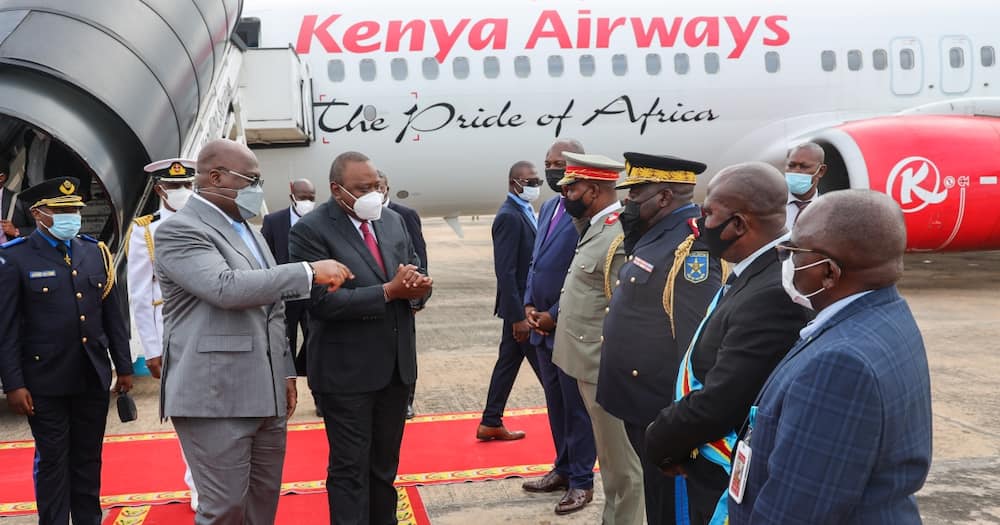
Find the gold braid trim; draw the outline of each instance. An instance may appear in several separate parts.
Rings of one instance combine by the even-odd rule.
[[[694,234],[690,234],[682,243],[680,243],[675,251],[673,265],[669,271],[663,295],[663,304],[665,311],[670,318],[672,335],[676,337],[675,332],[675,323],[673,314],[674,298],[674,286],[677,275],[680,271],[696,239]],[[720,260],[721,266],[721,282],[724,284],[731,272],[731,266],[725,260]],[[709,261],[709,272],[711,270]]]
[[[128,255],[131,236],[134,226],[138,225],[145,228],[144,237],[151,264],[154,260],[154,253],[153,238],[149,226],[153,222],[154,216],[151,214],[140,217],[134,219],[130,225],[125,237],[125,250],[126,256]]]
[[[611,284],[611,277],[610,273],[612,266],[614,257],[618,249],[622,245],[624,238],[624,234],[619,234],[612,242],[610,245],[605,264],[604,271],[604,289],[606,298],[610,299],[612,295]]]
[[[107,275],[106,282],[101,297],[102,301],[110,294],[115,282],[115,270],[113,257],[108,247],[103,241],[98,241],[98,247],[102,255]]]

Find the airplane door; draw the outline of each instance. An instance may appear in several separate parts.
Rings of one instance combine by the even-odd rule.
[[[891,59],[892,69],[892,77],[891,84],[893,92],[897,95],[916,95],[922,90],[923,82],[923,59],[920,41],[915,38],[895,38],[891,44],[892,55]]]
[[[972,54],[972,48],[969,39],[963,36],[950,36],[942,38],[940,45],[941,67],[941,87],[943,92],[947,94],[964,94],[971,88],[972,80],[972,62],[975,58]]]

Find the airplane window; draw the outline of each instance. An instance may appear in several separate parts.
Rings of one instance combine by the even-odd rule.
[[[705,66],[706,73],[711,74],[717,74],[720,69],[720,63],[719,54],[712,52],[706,54],[704,58]]]
[[[422,69],[424,78],[431,80],[436,80],[439,75],[439,64],[436,58],[432,57],[425,57],[422,62]]]
[[[765,54],[765,65],[767,72],[771,73],[775,73],[779,71],[780,67],[780,55],[774,51],[770,51]]]
[[[900,52],[900,65],[901,69],[906,70],[912,70],[915,66],[915,55],[912,49],[902,49]]]
[[[586,54],[581,56],[579,61],[580,71],[581,75],[587,77],[593,76],[595,69],[595,57],[592,55]]]
[[[836,56],[834,52],[835,51],[828,50],[821,52],[821,61],[822,69],[827,72],[831,72],[835,70],[836,66]]]
[[[964,50],[958,47],[954,47],[949,50],[949,58],[950,66],[956,69],[964,67],[965,60],[964,55]]]
[[[888,58],[887,51],[883,49],[877,49],[873,51],[873,57],[872,55],[874,69],[880,71],[887,69],[888,65]]]
[[[981,62],[984,67],[993,67],[996,63],[996,54],[994,46],[984,46],[981,50]]]
[[[863,63],[862,58],[862,54],[860,50],[850,50],[847,55],[848,61],[848,66],[849,70],[854,71],[859,71],[862,67]]]
[[[547,64],[548,62],[548,71],[550,76],[555,77],[561,77],[564,71],[564,67],[563,56],[553,55],[548,57]]]
[[[530,63],[530,59],[526,56],[516,56],[514,62],[515,73],[518,78],[527,78],[530,74],[531,70]]]
[[[659,75],[662,70],[662,64],[660,54],[650,53],[646,55],[646,68],[647,74],[652,75]]]
[[[494,56],[486,56],[483,61],[484,69],[484,75],[488,78],[493,79],[498,77],[500,73],[500,66],[499,59]]]
[[[685,53],[677,53],[674,57],[674,69],[677,74],[684,75],[688,73],[690,69],[690,64],[689,55]]]
[[[337,59],[328,61],[328,76],[331,82],[342,82],[345,78],[345,70],[343,61]]]
[[[359,64],[359,70],[360,76],[363,81],[373,81],[376,76],[376,65],[374,59],[362,59]]]
[[[399,81],[406,80],[408,73],[408,69],[406,60],[402,58],[395,58],[391,60],[390,65],[391,74],[393,79]]]
[[[627,57],[623,54],[617,54],[612,56],[612,68],[614,75],[619,76],[624,76],[627,72]]]
[[[464,57],[456,57],[453,61],[453,74],[456,79],[464,79],[468,78],[469,74],[469,63],[468,58]]]

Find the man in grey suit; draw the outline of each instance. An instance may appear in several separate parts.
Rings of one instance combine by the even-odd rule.
[[[334,260],[276,265],[262,237],[244,222],[258,213],[263,199],[261,174],[254,154],[245,146],[225,139],[207,143],[198,156],[197,192],[187,205],[155,233],[156,252],[155,267],[163,294],[164,345],[161,398],[161,417],[171,417],[201,494],[195,524],[268,524],[275,520],[286,440],[286,419],[294,412],[297,396],[294,365],[285,334],[283,301],[308,297],[314,283],[334,290],[352,276],[347,268]]]

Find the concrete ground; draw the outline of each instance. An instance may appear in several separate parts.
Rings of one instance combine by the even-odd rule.
[[[970,254],[910,255],[901,287],[923,331],[931,367],[934,413],[934,460],[928,481],[918,497],[925,524],[1000,523],[1000,417],[1000,353],[996,352],[1000,338],[1000,252]],[[501,323],[492,315],[495,292],[489,218],[476,221],[466,218],[462,222],[466,238],[459,239],[441,219],[425,221],[431,274],[435,279],[435,292],[429,307],[418,315],[418,347],[420,371],[415,406],[418,414],[481,410],[495,357]],[[424,487],[419,491],[434,525],[598,523],[603,499],[598,478],[594,502],[578,514],[558,518],[552,511],[559,495],[533,495],[520,490],[521,479]],[[112,414],[107,433],[169,430],[157,417],[157,383],[149,378],[139,378],[135,392],[140,420],[123,426]],[[525,363],[510,398],[508,408],[544,406],[543,392]],[[0,402],[0,441],[30,439],[29,425]],[[300,380],[300,406],[292,422],[316,420],[304,380]],[[2,525],[34,524],[31,518],[0,519]],[[23,467],[0,464],[0,471]],[[475,431],[476,421],[469,421],[469,435]]]

